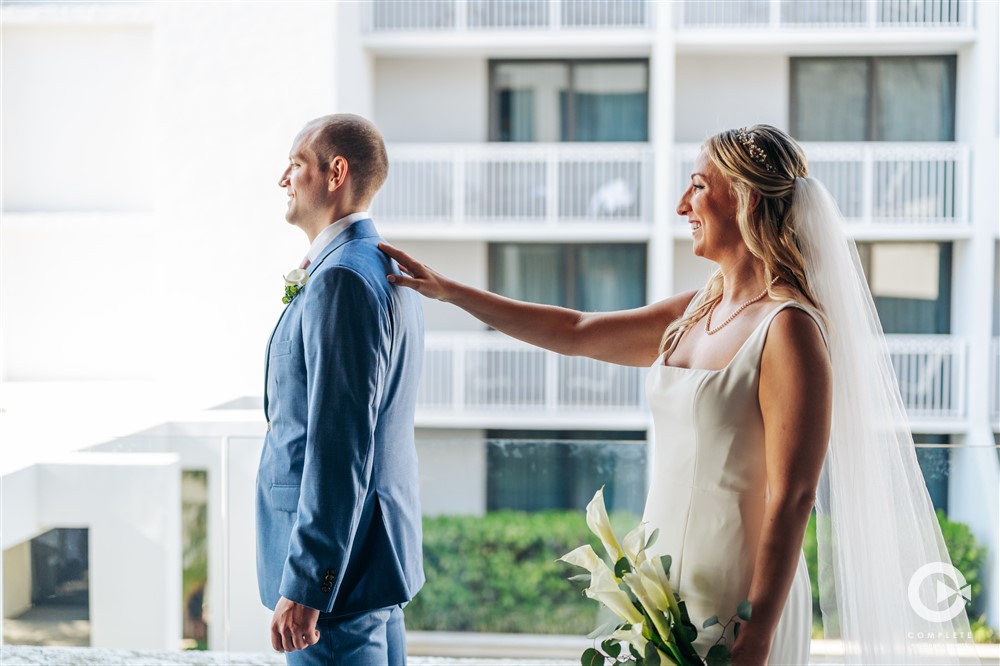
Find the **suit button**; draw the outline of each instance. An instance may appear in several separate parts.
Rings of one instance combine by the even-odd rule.
[[[324,585],[321,589],[323,593],[329,593],[332,591],[332,587],[328,585]]]
[[[325,577],[325,581],[329,583],[331,583],[335,580],[333,574],[327,574]]]

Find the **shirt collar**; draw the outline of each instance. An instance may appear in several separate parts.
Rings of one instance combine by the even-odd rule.
[[[339,219],[321,231],[316,237],[310,246],[305,258],[309,263],[314,262],[324,248],[342,232],[352,224],[360,220],[369,218],[370,216],[367,210],[350,214]]]

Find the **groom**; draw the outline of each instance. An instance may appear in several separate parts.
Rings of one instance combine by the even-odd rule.
[[[377,247],[380,238],[366,210],[386,178],[389,164],[381,135],[372,123],[355,115],[339,114],[312,120],[294,139],[287,167],[278,184],[288,193],[287,221],[303,230],[311,243],[299,275],[307,275],[304,284],[286,290],[287,304],[267,345],[264,413],[269,422],[257,478],[257,569],[261,601],[274,612],[271,628],[272,646],[285,654],[288,664],[406,664],[403,607],[423,585],[420,512],[413,420],[423,349],[422,311],[415,291],[392,288],[384,278],[396,268]]]

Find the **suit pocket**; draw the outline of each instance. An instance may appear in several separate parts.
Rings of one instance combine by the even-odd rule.
[[[270,489],[271,501],[272,506],[275,510],[291,512],[296,512],[300,491],[300,486],[296,485],[273,484]]]
[[[292,340],[286,340],[284,341],[274,341],[271,345],[271,358],[275,357],[287,355],[292,351]]]

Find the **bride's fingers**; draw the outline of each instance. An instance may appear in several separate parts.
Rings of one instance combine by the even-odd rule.
[[[406,287],[416,290],[419,283],[417,279],[403,275],[391,274],[387,276],[387,281],[394,285]]]

